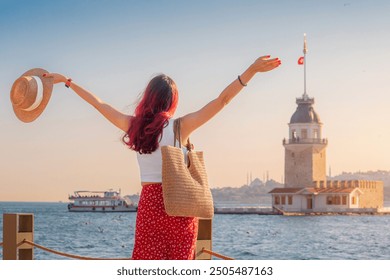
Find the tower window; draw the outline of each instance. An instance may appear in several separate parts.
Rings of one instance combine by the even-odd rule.
[[[297,133],[295,129],[291,131],[293,132],[292,133],[291,138],[294,140],[298,139],[297,138]]]
[[[315,139],[319,138],[318,133],[318,129],[314,129],[313,132],[313,138]]]
[[[302,129],[301,131],[301,135],[302,139],[306,139],[308,137],[307,133],[307,129]]]

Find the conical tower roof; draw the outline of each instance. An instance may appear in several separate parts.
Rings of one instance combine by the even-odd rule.
[[[314,102],[314,98],[309,98],[305,93],[302,98],[298,98],[297,97],[296,102],[298,106],[296,110],[292,116],[290,120],[290,124],[295,123],[316,123],[321,124],[319,116],[314,110],[313,106]]]

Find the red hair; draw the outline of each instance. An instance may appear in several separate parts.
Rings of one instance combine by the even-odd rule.
[[[131,121],[130,127],[126,134],[123,136],[122,140],[129,148],[142,154],[149,154],[155,151],[159,146],[159,141],[161,140],[163,128],[168,124],[168,120],[172,117],[177,107],[178,101],[178,93],[176,85],[170,77],[162,74],[155,77],[149,82],[142,96],[142,98],[135,109],[134,116]]]

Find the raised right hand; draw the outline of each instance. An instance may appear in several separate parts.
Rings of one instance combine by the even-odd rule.
[[[270,55],[266,55],[268,56],[262,56],[257,59],[249,68],[249,70],[255,72],[255,73],[260,72],[265,72],[270,71],[276,68],[281,65],[281,60],[278,58],[270,58]]]

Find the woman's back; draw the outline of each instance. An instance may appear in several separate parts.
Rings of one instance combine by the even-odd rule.
[[[162,165],[161,146],[172,145],[174,144],[174,133],[173,129],[174,119],[169,119],[167,127],[163,128],[161,140],[159,142],[159,147],[153,152],[149,154],[141,154],[137,151],[137,158],[139,166],[140,172],[141,182],[162,182]]]

